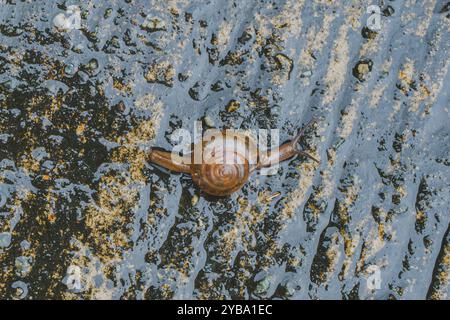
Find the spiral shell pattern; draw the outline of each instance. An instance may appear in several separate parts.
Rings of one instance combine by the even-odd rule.
[[[221,196],[229,195],[241,188],[246,183],[248,176],[248,164],[206,164],[202,165],[196,165],[192,176],[195,183],[204,191],[212,195]]]
[[[193,164],[191,174],[194,182],[204,191],[209,194],[217,196],[224,196],[229,195],[238,190],[245,184],[248,178],[250,170],[250,165],[248,157],[248,143],[234,136],[227,139],[219,139],[213,142],[205,143],[203,147],[203,162],[200,164]]]

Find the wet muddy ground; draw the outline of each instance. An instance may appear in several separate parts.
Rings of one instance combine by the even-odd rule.
[[[0,0],[0,299],[180,299],[410,299],[417,298],[448,299],[449,281],[450,160],[449,89],[450,4],[440,0],[353,1],[299,0],[273,1],[40,1]],[[147,162],[150,146],[172,149],[171,134],[180,127],[191,131],[197,119],[207,127],[244,129],[279,128],[282,141],[290,138],[313,116],[320,120],[307,134],[301,146],[322,161],[319,165],[304,157],[284,162],[275,176],[253,175],[243,189],[226,198],[213,198],[202,193],[187,175],[171,173]],[[381,29],[372,32],[366,25],[371,14],[365,11],[372,3],[380,6]],[[68,19],[79,13],[68,6],[79,6],[80,26]]]

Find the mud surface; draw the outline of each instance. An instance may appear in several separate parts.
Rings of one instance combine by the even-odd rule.
[[[64,299],[210,299],[214,298],[275,299],[448,299],[450,191],[449,45],[449,6],[447,1],[304,1],[62,1],[0,0],[0,298],[7,299],[59,298]],[[276,176],[253,175],[242,190],[225,199],[212,198],[199,191],[188,175],[174,174],[147,163],[149,146],[172,148],[171,133],[180,127],[192,131],[195,119],[218,128],[280,128],[281,141],[291,138],[299,127],[313,116],[321,118],[302,142],[303,148],[321,160],[320,165],[302,157],[283,163]],[[54,27],[54,18],[73,4],[81,9],[81,28],[63,31]],[[373,3],[381,6],[381,30],[374,32],[364,27],[369,16],[365,10]]]

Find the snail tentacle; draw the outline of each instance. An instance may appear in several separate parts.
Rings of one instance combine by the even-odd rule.
[[[292,140],[292,142],[293,146],[297,146],[298,143],[300,139],[304,136],[306,129],[318,121],[318,119],[314,117],[314,118],[311,119],[307,124],[303,126],[297,134]]]
[[[299,150],[298,149],[297,154],[300,155],[305,156],[311,159],[320,164],[320,160],[317,159],[311,155],[306,152]]]
[[[298,144],[299,140],[303,137],[307,128],[315,123],[319,119],[315,118],[312,118],[297,134],[291,142],[293,150],[294,150],[297,155],[300,155],[305,156],[315,161],[320,164],[320,161],[308,153],[298,148]]]
[[[299,149],[298,144],[299,140],[303,137],[307,128],[317,121],[317,119],[313,118],[303,127],[291,141],[285,143],[277,148],[269,150],[268,155],[264,157],[259,158],[258,164],[255,168],[260,169],[264,167],[269,167],[291,158],[297,155],[302,155],[308,157],[317,162],[320,163],[320,161],[304,151]]]

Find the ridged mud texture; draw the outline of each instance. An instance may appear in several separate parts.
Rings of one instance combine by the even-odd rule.
[[[63,299],[217,299],[330,299],[448,299],[449,279],[450,162],[449,73],[450,20],[447,1],[430,0],[380,1],[186,1],[81,1],[81,28],[65,31],[53,27],[54,16],[66,12],[69,1],[16,1],[0,1],[0,299],[58,298]],[[301,157],[282,164],[278,173],[270,176],[253,175],[242,190],[225,199],[211,198],[200,192],[188,176],[167,172],[148,163],[147,152],[152,145],[172,149],[171,133],[181,127],[193,132],[195,120],[203,121],[204,127],[245,129],[279,128],[282,140],[287,140],[314,115],[319,121],[302,142],[303,148],[321,160],[321,165]],[[368,7],[374,3],[381,7],[381,29],[377,32],[367,29]],[[79,288],[70,280],[79,275]]]

